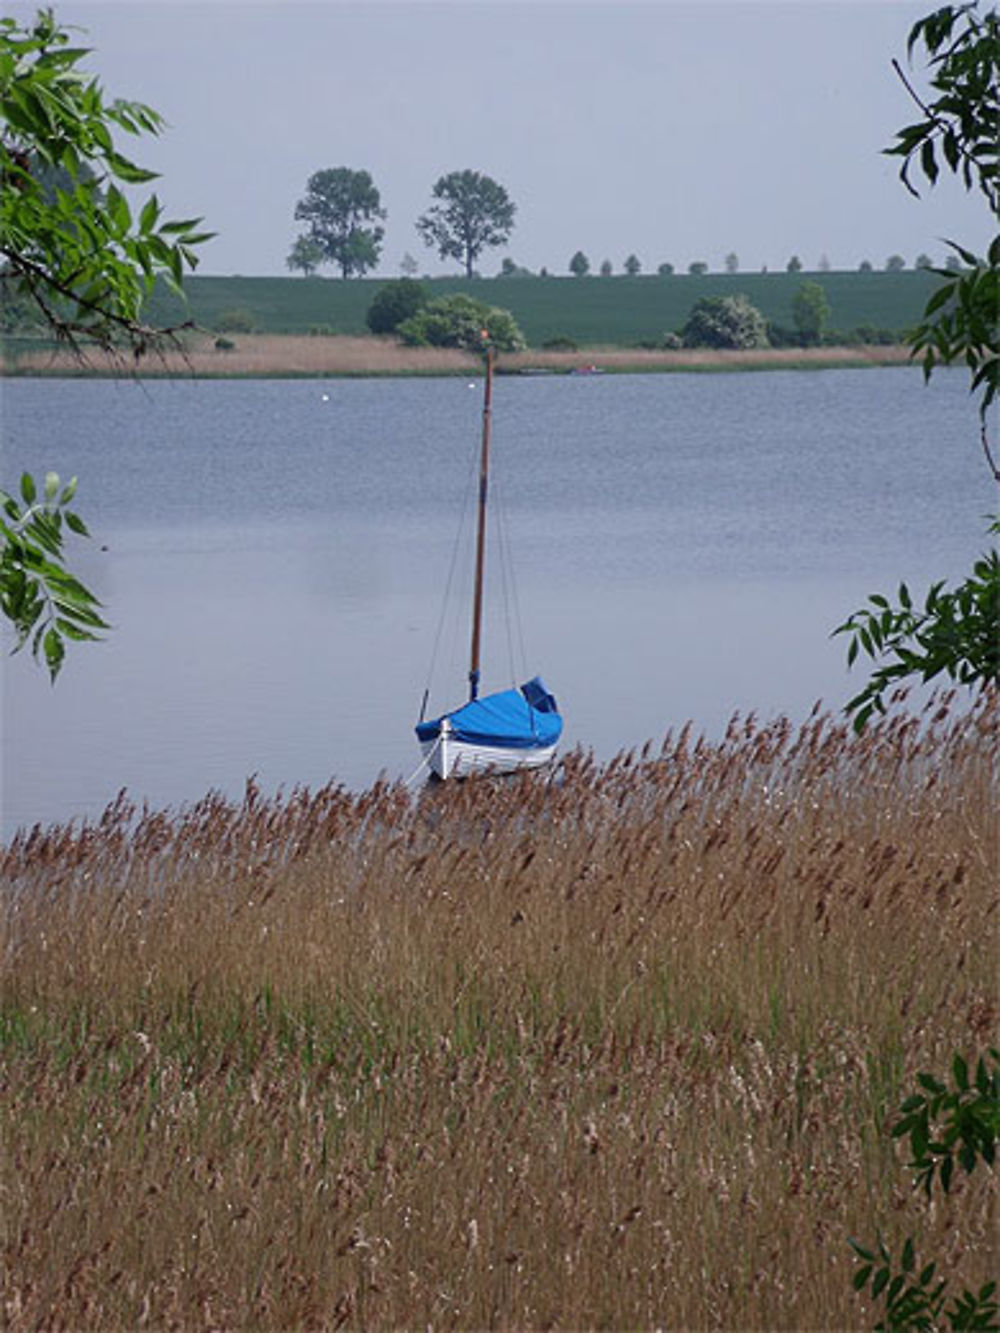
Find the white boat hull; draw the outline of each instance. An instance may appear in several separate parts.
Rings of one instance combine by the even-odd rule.
[[[551,762],[555,755],[558,744],[536,747],[505,747],[481,745],[458,739],[443,732],[436,739],[420,742],[423,756],[431,772],[441,779],[456,778],[487,774],[500,775],[542,767]]]

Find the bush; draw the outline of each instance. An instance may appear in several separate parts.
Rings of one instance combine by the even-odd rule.
[[[236,349],[236,344],[231,340],[225,337],[221,336],[216,338],[214,345],[217,350],[224,351],[230,351]]]
[[[740,294],[729,297],[705,297],[696,302],[681,334],[686,347],[710,347],[746,350],[768,346],[767,325],[763,315],[753,306],[745,295]]]
[[[251,333],[254,328],[254,320],[250,311],[242,308],[226,310],[220,313],[215,323],[216,331],[222,333],[234,332],[245,333]]]
[[[477,352],[482,346],[481,332],[486,329],[494,346],[499,351],[521,351],[527,344],[510,311],[489,305],[460,293],[431,301],[409,318],[397,326],[396,333],[408,345],[421,346],[456,347]]]
[[[371,332],[378,335],[394,333],[401,323],[415,315],[429,301],[428,289],[421,283],[411,278],[404,277],[386,283],[375,296],[366,314],[366,323]]]
[[[550,351],[559,351],[576,352],[578,349],[578,345],[573,339],[563,335],[559,335],[550,339],[543,343],[543,349]]]

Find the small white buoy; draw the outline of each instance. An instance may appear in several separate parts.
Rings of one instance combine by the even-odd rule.
[[[470,382],[467,387],[471,390],[472,390],[476,388],[476,386],[474,382]]]
[[[323,402],[328,402],[329,400],[329,396],[327,393],[323,393],[321,397]]]

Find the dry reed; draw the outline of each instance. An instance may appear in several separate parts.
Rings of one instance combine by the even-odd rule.
[[[887,1126],[914,1073],[997,1042],[998,700],[986,695],[968,711],[938,699],[922,717],[900,713],[859,737],[819,712],[801,726],[736,719],[718,744],[681,731],[656,753],[624,754],[602,767],[577,750],[551,774],[409,792],[385,783],[359,794],[336,787],[263,799],[252,782],[238,805],[214,795],[174,813],[133,809],[124,793],[97,824],[23,832],[2,853],[0,1316],[7,1327],[446,1328],[852,1328],[873,1322],[851,1289],[847,1236],[907,1235],[971,1286],[997,1264],[993,1177],[976,1174],[931,1210],[922,1207]]]
[[[405,347],[392,338],[233,334],[230,349],[217,349],[212,338],[192,337],[185,350],[148,356],[137,368],[143,376],[171,375],[207,377],[256,376],[287,376],[438,375],[475,373],[479,363],[475,355],[455,349]],[[578,352],[534,350],[502,356],[499,367],[511,373],[538,370],[565,372],[594,368],[615,371],[679,371],[808,368],[906,364],[911,358],[907,348],[900,346],[861,346],[730,351],[708,349],[665,351],[611,347],[586,348]],[[97,350],[87,350],[81,359],[67,348],[21,353],[9,368],[27,374],[122,374],[131,364]]]

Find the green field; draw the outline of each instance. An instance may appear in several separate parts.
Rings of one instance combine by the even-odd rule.
[[[793,295],[805,279],[821,282],[831,308],[828,328],[847,334],[862,326],[899,332],[916,323],[937,278],[921,270],[897,273],[737,274],[613,277],[522,277],[485,279],[439,278],[425,283],[435,296],[464,290],[485,301],[511,310],[532,347],[565,336],[582,345],[631,345],[660,338],[683,325],[693,304],[701,297],[745,293],[772,324],[791,328]],[[215,328],[226,311],[247,311],[257,332],[299,334],[317,331],[356,335],[366,333],[365,315],[384,279],[194,277],[187,280],[188,312],[177,300],[158,293],[146,314],[156,323],[174,323],[188,316],[202,327]]]

